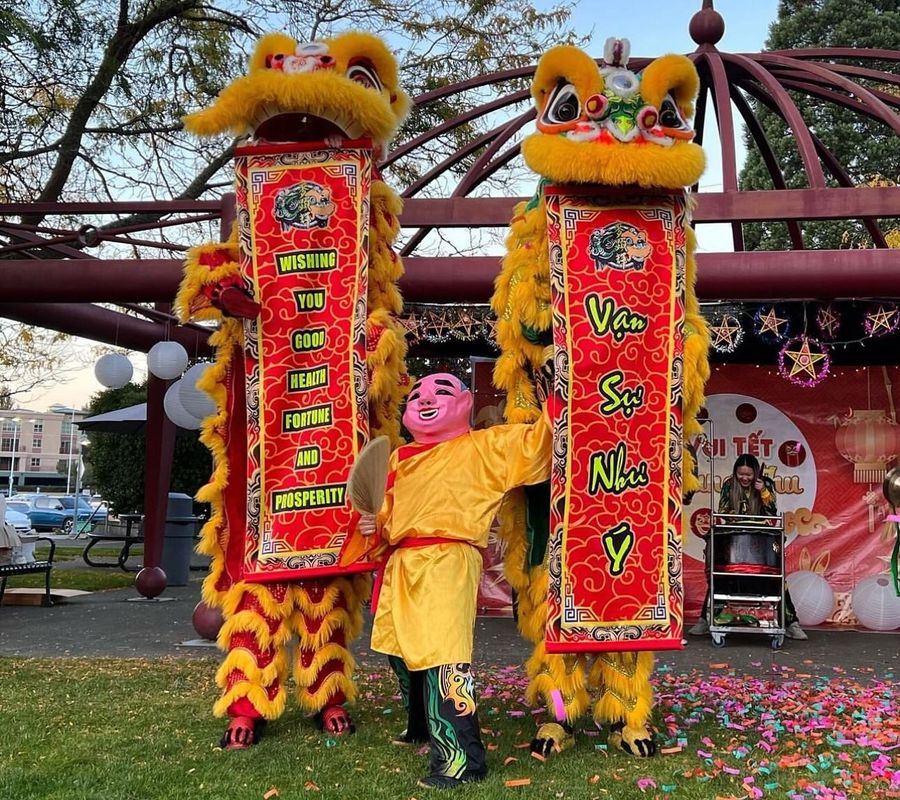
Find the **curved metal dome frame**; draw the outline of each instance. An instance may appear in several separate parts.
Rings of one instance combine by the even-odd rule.
[[[877,250],[888,246],[876,221],[879,217],[897,216],[900,205],[900,188],[868,191],[856,186],[835,155],[809,128],[788,89],[884,123],[887,129],[900,134],[900,95],[868,88],[850,78],[861,78],[900,88],[900,74],[840,63],[840,59],[880,62],[900,62],[900,52],[874,49],[830,48],[738,54],[721,53],[700,31],[698,49],[689,55],[699,73],[701,87],[696,106],[695,123],[698,143],[702,144],[709,110],[714,111],[718,130],[723,179],[723,193],[695,192],[699,204],[696,222],[731,222],[734,251],[745,252],[741,223],[778,218],[786,222],[793,250],[805,250],[799,223],[802,219],[861,218]],[[474,190],[520,156],[520,144],[513,139],[536,115],[530,107],[450,153],[402,192],[403,198],[414,199],[438,179],[448,177],[457,166],[474,153],[481,151],[447,196],[447,200],[470,197]],[[480,104],[403,144],[388,155],[383,166],[388,168],[463,125],[531,100],[528,90],[516,90]],[[808,189],[791,191],[760,121],[746,97],[750,96],[779,116],[790,130],[802,163]],[[504,226],[506,218],[496,212],[508,210],[508,202],[496,198],[477,203],[478,214],[459,216],[464,204],[450,202],[435,219],[436,225],[418,227],[403,248],[403,256],[415,256],[428,233],[439,225]],[[738,185],[735,108],[763,159],[776,193],[741,191]],[[477,89],[531,78],[534,67],[492,73],[441,88],[415,98],[417,107],[445,101]],[[741,196],[738,202],[728,207],[738,214],[714,213],[721,194]],[[852,199],[829,185],[825,170],[837,187],[855,189]],[[641,69],[652,59],[632,58],[629,65]],[[883,258],[862,257],[872,265],[884,266]],[[701,294],[711,298],[714,293],[701,287]],[[900,284],[887,284],[900,291]],[[824,207],[813,208],[824,200]]]
[[[702,144],[712,112],[718,129],[723,181],[722,192],[696,191],[695,223],[730,223],[734,252],[698,254],[698,294],[706,300],[829,299],[845,297],[900,297],[900,275],[895,252],[890,252],[875,220],[899,215],[900,187],[854,187],[846,169],[808,127],[790,93],[794,91],[885,124],[885,130],[900,133],[900,95],[861,85],[859,79],[900,88],[900,75],[842,61],[900,63],[900,51],[836,48],[733,54],[716,49],[726,25],[708,0],[690,21],[690,32],[699,47],[690,55],[702,80],[695,119],[698,141]],[[134,238],[142,232],[218,218],[226,229],[233,214],[233,200],[227,195],[220,200],[99,203],[0,204],[0,231],[11,243],[0,248],[0,316],[142,350],[169,334],[173,320],[165,306],[173,297],[182,271],[178,258],[108,259],[92,257],[88,249],[106,241],[179,252],[185,247]],[[408,236],[403,251],[407,273],[400,286],[410,302],[487,302],[498,267],[497,255],[429,255],[422,244],[431,230],[446,229],[506,228],[518,196],[476,196],[505,168],[514,169],[520,157],[519,136],[534,116],[526,84],[535,67],[494,72],[415,97],[417,107],[476,94],[467,111],[397,146],[380,166],[391,171],[407,159],[427,160],[441,139],[480,119],[487,130],[451,150],[400,191],[406,202],[400,221]],[[855,250],[807,250],[801,237],[801,220],[862,219],[875,247]],[[789,188],[749,97],[780,116],[795,141],[808,188]],[[740,191],[738,184],[735,110],[758,148],[775,188],[767,191]],[[788,251],[745,251],[742,224],[779,219],[787,224],[792,248]],[[75,230],[34,229],[8,219],[33,212],[81,217],[86,223]],[[173,333],[199,353],[207,330],[186,325]],[[104,218],[146,213],[152,220],[117,228],[103,228]],[[147,322],[90,304],[112,303],[146,318]],[[630,65],[639,70],[651,59],[633,58]],[[508,84],[512,90],[498,96],[498,88]],[[140,304],[159,303],[155,310]]]

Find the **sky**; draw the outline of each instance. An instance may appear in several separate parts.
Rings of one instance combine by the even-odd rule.
[[[689,20],[702,6],[701,0],[634,0],[628,3],[613,3],[606,0],[580,0],[572,19],[572,25],[577,31],[591,34],[590,51],[596,56],[602,55],[603,42],[610,36],[631,39],[631,53],[636,57],[655,57],[668,52],[687,53],[697,49],[688,32]],[[714,5],[725,19],[726,28],[724,36],[717,46],[720,50],[732,52],[757,52],[763,48],[770,23],[776,18],[778,0],[715,0]],[[95,379],[91,365],[84,369],[70,373],[71,378],[25,395],[17,395],[16,406],[41,411],[56,403],[78,407],[87,403],[91,396],[102,389]],[[732,250],[727,225],[705,225],[699,231],[699,251],[718,252]],[[699,185],[701,190],[716,191],[721,187],[721,168],[713,156]],[[130,358],[135,368],[134,381],[141,381],[146,374],[146,359],[142,353],[130,353]],[[718,141],[708,135],[705,144],[709,157],[718,152]],[[541,8],[551,8],[554,4],[548,0],[536,0],[535,5]],[[93,345],[80,342],[76,345],[82,352]]]

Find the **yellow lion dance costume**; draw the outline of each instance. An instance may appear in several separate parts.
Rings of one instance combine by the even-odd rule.
[[[516,207],[507,242],[507,252],[491,304],[498,318],[497,340],[502,352],[494,371],[494,384],[507,393],[505,413],[508,422],[533,422],[539,415],[536,388],[551,340],[551,304],[546,212],[542,187],[547,183],[681,190],[696,184],[705,166],[701,148],[693,143],[692,114],[700,80],[690,60],[680,55],[666,55],[652,62],[638,75],[627,69],[628,41],[609,39],[602,68],[584,52],[567,45],[548,50],[538,64],[531,91],[537,114],[537,132],[523,141],[525,163],[542,178],[534,198]],[[589,708],[592,689],[599,695],[592,709],[595,722],[611,724],[610,743],[638,756],[651,756],[656,749],[650,724],[653,700],[649,679],[653,668],[653,653],[602,653],[595,656],[546,654],[542,640],[546,623],[547,576],[545,527],[549,494],[518,492],[509,496],[501,516],[501,533],[508,545],[505,574],[518,597],[520,631],[536,645],[526,667],[531,680],[527,695],[532,703],[544,702],[553,714],[552,694],[558,692],[565,707],[565,719],[540,726],[531,749],[543,755],[574,745],[574,721]],[[694,290],[696,238],[688,227],[683,403],[684,441],[700,430],[696,418],[708,373],[708,335]],[[697,490],[692,455],[685,449],[683,465],[684,492]]]
[[[200,551],[212,557],[212,567],[203,587],[203,598],[209,605],[221,608],[225,621],[217,643],[227,654],[216,678],[223,691],[213,713],[232,718],[221,743],[228,748],[246,747],[256,742],[262,721],[279,718],[286,705],[287,644],[293,633],[298,639],[293,675],[298,689],[297,703],[333,735],[354,730],[343,704],[354,700],[353,659],[348,648],[362,628],[362,605],[371,588],[368,574],[275,583],[249,583],[241,579],[240,562],[246,530],[246,481],[241,465],[247,454],[243,368],[244,335],[241,317],[254,318],[259,308],[242,288],[236,228],[228,243],[203,245],[190,250],[177,304],[182,320],[216,320],[221,324],[211,338],[217,359],[198,384],[215,398],[218,412],[205,421],[201,438],[215,456],[212,481],[199,492],[198,499],[211,503],[213,514],[203,530]],[[380,39],[367,34],[348,33],[326,41],[304,44],[280,33],[261,38],[251,59],[248,73],[225,88],[212,106],[185,117],[186,128],[196,135],[207,136],[229,131],[257,142],[325,141],[332,148],[349,139],[371,138],[378,159],[409,109],[409,98],[399,87],[396,61]],[[399,230],[400,198],[373,172],[370,200],[367,356],[370,436],[388,436],[394,448],[399,445],[399,405],[407,388],[404,332],[396,318],[403,306],[396,284],[402,273],[401,261],[390,248]]]

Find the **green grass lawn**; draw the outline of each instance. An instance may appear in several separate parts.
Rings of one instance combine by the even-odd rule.
[[[110,561],[114,566],[93,568],[83,563],[82,558],[84,543],[73,540],[72,542],[57,542],[53,562],[59,566],[51,571],[51,587],[87,591],[101,591],[128,587],[134,584],[135,573],[126,573],[114,565],[120,551],[120,547],[94,547],[89,556],[96,561]],[[7,588],[44,588],[44,574],[33,574],[9,577]],[[132,548],[130,555],[130,564],[140,564],[143,546]],[[39,542],[36,553],[36,558],[46,558],[50,548],[43,542]],[[81,562],[84,566],[75,566],[76,562]]]
[[[86,566],[82,568],[52,569],[51,574],[51,588],[75,589],[85,591],[102,591],[127,587],[134,585],[135,573],[126,573],[118,569],[92,568]],[[45,584],[45,578],[42,572],[28,575],[13,576],[8,579],[7,589],[18,588],[43,588]]]
[[[427,771],[428,755],[417,750],[390,745],[389,738],[404,728],[404,718],[388,671],[360,675],[360,698],[354,713],[358,728],[356,736],[334,739],[321,735],[293,706],[269,728],[260,744],[248,751],[224,752],[216,746],[225,723],[211,717],[210,708],[217,695],[214,660],[116,660],[0,659],[0,798],[79,800],[195,800],[258,800],[278,798],[418,799],[435,794],[414,784]],[[659,675],[661,744],[683,749],[645,761],[602,749],[605,739],[581,733],[575,749],[540,763],[521,747],[533,736],[534,716],[521,703],[523,679],[518,668],[497,668],[479,677],[484,691],[479,711],[492,773],[484,784],[467,786],[451,795],[470,800],[586,798],[707,800],[762,797],[795,798],[892,797],[890,769],[885,776],[883,749],[898,738],[897,703],[883,683],[866,687],[848,678],[811,680],[800,689],[776,675],[766,698],[758,685],[745,690],[742,676]],[[868,737],[856,744],[860,720],[851,713],[862,708]],[[795,711],[779,713],[785,697],[800,702]],[[838,700],[847,708],[846,724],[834,715]],[[530,779],[530,785],[509,788],[506,780]],[[828,717],[838,728],[816,730]],[[735,701],[746,710],[737,718]]]
[[[84,545],[79,543],[77,546],[61,545],[58,541],[54,558],[54,560],[62,562],[81,561]],[[115,561],[122,549],[118,547],[105,547],[95,546],[89,553],[91,559]],[[143,545],[136,545],[131,548],[129,554],[129,560],[134,559],[134,563],[139,563],[143,554]],[[44,548],[43,555],[46,555],[46,545],[40,543]]]

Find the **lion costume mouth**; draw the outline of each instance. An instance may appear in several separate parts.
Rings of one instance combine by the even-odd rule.
[[[312,142],[325,141],[330,138],[354,139],[362,137],[362,131],[351,123],[340,124],[324,117],[300,112],[290,112],[288,113],[277,113],[266,118],[257,125],[253,132],[253,139],[258,142]]]
[[[399,87],[396,62],[385,44],[370,34],[349,33],[321,42],[303,44],[283,34],[270,34],[261,39],[251,59],[249,73],[224,87],[212,105],[185,117],[185,127],[198,136],[210,136],[228,132],[239,137],[249,136],[254,142],[281,143],[325,142],[334,146],[336,140],[371,140],[376,152],[383,152],[408,110],[410,99]]]

